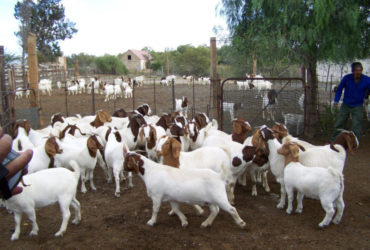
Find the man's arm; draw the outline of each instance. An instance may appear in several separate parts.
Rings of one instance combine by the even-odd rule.
[[[334,104],[336,107],[341,97],[343,89],[345,85],[345,78],[342,78],[342,79],[339,85],[338,86],[337,91],[336,91],[334,100]]]

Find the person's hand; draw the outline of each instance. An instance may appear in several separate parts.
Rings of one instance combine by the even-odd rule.
[[[338,103],[336,102],[335,101],[333,105],[336,110],[338,107]]]
[[[19,157],[8,163],[5,167],[9,172],[6,176],[5,178],[8,180],[13,176],[19,171],[23,169],[31,159],[32,157],[33,151],[31,150],[26,150],[26,151],[22,153],[21,152]],[[0,161],[1,163],[11,150],[12,146],[12,139],[9,135],[5,134],[3,134],[3,130],[0,126]],[[22,188],[21,187],[17,187],[12,191],[12,195],[14,195],[18,194],[22,192]]]

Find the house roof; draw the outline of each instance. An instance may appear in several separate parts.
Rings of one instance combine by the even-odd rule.
[[[153,59],[151,55],[145,51],[141,50],[135,50],[131,49],[128,51],[130,51],[134,54],[141,60],[147,60],[147,59],[151,60]]]

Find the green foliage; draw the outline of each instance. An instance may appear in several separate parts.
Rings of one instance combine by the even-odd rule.
[[[109,55],[103,55],[105,56],[97,57],[95,61],[98,73],[105,74],[125,75],[127,75],[129,72],[126,66],[121,62],[117,56]]]
[[[36,3],[32,1],[28,1],[16,1],[14,17],[21,22],[21,25],[28,20],[24,16],[24,5],[28,5],[31,10],[31,17],[29,21],[29,31],[35,33],[37,37],[37,47],[39,54],[39,62],[47,61],[51,61],[55,60],[55,57],[62,55],[58,42],[61,40],[70,39],[77,31],[74,23],[65,18],[65,9],[60,0],[38,0]],[[23,36],[22,28],[17,34],[19,36]],[[25,38],[21,39],[24,45],[24,39]]]
[[[159,71],[162,67],[163,66],[161,62],[162,61],[156,60],[150,64],[150,69],[154,71],[155,72]]]
[[[240,54],[247,55],[256,55],[260,64],[269,63],[273,64],[282,60],[303,63],[308,70],[308,75],[310,90],[307,94],[307,99],[310,104],[308,112],[308,129],[313,128],[318,118],[315,111],[317,100],[317,83],[316,66],[318,61],[330,60],[334,62],[340,62],[347,61],[368,56],[370,51],[369,16],[370,2],[362,0],[283,0],[279,1],[261,0],[222,0],[223,7],[220,13],[226,17],[232,37],[232,45],[239,49]],[[310,135],[315,134],[312,129]]]
[[[233,44],[248,54],[256,53],[258,58],[272,57],[276,59],[283,57],[293,60],[303,60],[307,66],[320,60],[344,61],[363,57],[368,55],[370,46],[369,33],[369,2],[361,0],[346,1],[340,0],[318,0],[314,1],[290,0],[275,1],[259,0],[247,1],[241,0],[222,0],[223,8],[221,12],[227,19],[228,24],[233,36]],[[271,60],[267,58],[267,62]]]
[[[13,63],[20,60],[20,57],[13,53],[6,53],[5,52],[4,57],[5,66],[9,66]]]
[[[332,109],[330,105],[326,105],[324,111],[320,117],[320,123],[323,134],[329,136],[332,134],[333,130],[337,115],[338,115],[338,110],[339,109],[335,108]]]
[[[82,75],[87,75],[93,71],[97,70],[96,69],[96,63],[95,65],[96,56],[86,54],[82,53],[78,53],[80,54],[72,54],[71,56],[67,57],[67,67],[69,68],[73,68],[75,67],[76,59],[78,59],[79,73]]]

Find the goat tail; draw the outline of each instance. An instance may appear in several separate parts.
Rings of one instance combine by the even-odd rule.
[[[69,164],[72,168],[75,174],[77,181],[80,177],[80,168],[78,164],[75,160],[71,160],[70,159]]]
[[[328,167],[329,172],[333,175],[332,176],[339,178],[340,186],[340,190],[338,198],[339,197],[343,197],[344,187],[344,178],[342,173],[338,170],[334,168],[330,167]]]

